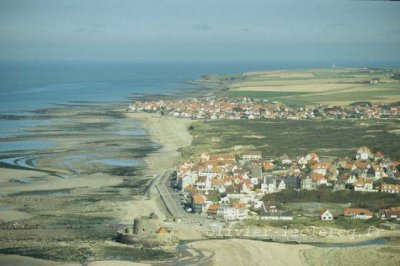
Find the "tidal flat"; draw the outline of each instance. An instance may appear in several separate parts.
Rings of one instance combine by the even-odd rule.
[[[66,106],[36,111],[38,116],[42,115],[48,122],[26,128],[24,133],[12,137],[6,136],[1,139],[0,156],[0,247],[0,253],[23,255],[48,260],[80,262],[90,260],[97,260],[123,258],[129,255],[130,260],[160,259],[173,256],[168,252],[125,245],[122,252],[110,255],[109,248],[121,245],[111,241],[120,226],[132,223],[133,217],[141,214],[131,210],[136,203],[135,197],[141,197],[151,178],[145,172],[148,165],[143,158],[147,155],[157,152],[161,146],[153,142],[142,128],[137,120],[126,117],[124,110],[117,107],[85,105]]]

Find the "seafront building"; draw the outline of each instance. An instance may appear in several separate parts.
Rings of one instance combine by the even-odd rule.
[[[346,189],[364,193],[399,193],[400,185],[381,183],[382,178],[400,183],[399,162],[392,161],[384,156],[382,152],[373,153],[368,147],[362,147],[357,150],[353,159],[344,158],[328,161],[321,159],[314,151],[298,158],[290,158],[286,155],[280,158],[265,160],[260,151],[245,151],[240,154],[209,154],[204,152],[195,160],[183,161],[176,166],[177,178],[176,183],[182,195],[182,203],[190,211],[210,217],[227,221],[248,219],[251,213],[259,213],[256,219],[269,220],[288,220],[293,219],[293,214],[284,209],[279,209],[276,205],[262,201],[264,195],[289,189],[300,190],[314,190],[321,186],[328,187],[335,191]],[[343,215],[349,218],[358,219],[371,218],[373,214],[369,210],[353,208],[348,208]]]

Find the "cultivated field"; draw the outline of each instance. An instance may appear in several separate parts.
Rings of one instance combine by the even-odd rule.
[[[377,103],[384,103],[400,101],[400,81],[397,79],[399,70],[389,69],[363,69],[341,68],[339,69],[286,70],[244,73],[242,76],[237,76],[225,84],[226,89],[223,94],[229,96],[245,96],[259,98],[264,98],[289,104],[301,105],[314,104],[325,104],[346,105],[353,102],[360,101],[369,101]],[[369,82],[374,79],[380,79],[376,85]]]

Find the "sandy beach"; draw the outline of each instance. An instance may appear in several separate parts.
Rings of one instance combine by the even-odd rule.
[[[272,265],[277,266],[296,265],[306,265],[303,256],[303,251],[311,247],[304,245],[291,245],[275,243],[269,243],[257,241],[238,239],[231,239],[229,240],[212,240],[200,241],[188,244],[189,248],[200,250],[206,254],[208,254],[208,258],[205,260],[207,265],[220,265],[224,266],[237,265]]]
[[[156,152],[151,154],[145,158],[148,168],[147,173],[153,175],[162,172],[163,170],[172,168],[180,157],[179,148],[189,146],[192,141],[192,137],[187,130],[192,120],[161,116],[160,114],[139,112],[137,113],[126,113],[127,117],[139,120],[144,128],[148,131],[150,139],[154,142],[160,144],[161,148]]]
[[[191,121],[181,119],[166,117],[162,117],[158,114],[142,113],[128,113],[125,115],[129,118],[139,120],[148,133],[151,140],[162,147],[155,152],[150,154],[144,159],[147,165],[145,172],[145,176],[150,176],[154,178],[156,175],[162,173],[164,170],[173,168],[180,156],[178,149],[187,146],[191,144],[192,138],[187,129]],[[136,198],[131,201],[126,202],[122,208],[121,217],[123,222],[131,222],[133,217],[146,216],[153,212],[154,213],[163,220],[166,218],[166,213],[159,197],[156,197],[149,200],[146,198]]]

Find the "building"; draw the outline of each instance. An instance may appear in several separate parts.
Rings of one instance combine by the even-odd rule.
[[[197,194],[193,196],[192,203],[192,207],[194,212],[197,213],[203,213],[201,212],[205,211],[206,204],[206,200],[205,196],[198,194]]]
[[[373,78],[370,80],[370,84],[375,85],[373,84],[378,84],[380,81],[380,79],[378,78]]]
[[[360,147],[357,152],[356,159],[364,160],[368,160],[371,156],[372,159],[373,156],[370,149],[368,147],[364,146],[362,147]]]
[[[235,209],[236,210],[235,215],[235,219],[238,220],[244,220],[248,218],[248,209],[247,209],[245,204],[243,203],[235,203],[233,206]]]
[[[220,205],[220,206],[217,211],[217,216],[222,218],[226,221],[234,221],[236,218],[236,210],[233,206],[225,205]]]
[[[380,214],[380,218],[383,219],[400,219],[400,206],[396,207],[392,207],[381,211]]]
[[[360,191],[369,192],[373,192],[373,180],[371,179],[363,179],[359,178],[354,184],[354,191]]]
[[[400,191],[400,186],[398,183],[397,185],[393,184],[387,184],[385,183],[381,185],[381,190],[382,192],[391,193],[399,193]]]
[[[247,151],[242,153],[242,159],[245,160],[261,160],[262,158],[262,152],[260,151]]]
[[[284,181],[285,180],[281,180],[279,183],[278,188],[277,186],[277,191],[285,190],[286,189],[286,185]]]
[[[308,175],[305,179],[301,180],[301,189],[310,190],[312,190],[316,188],[316,187],[312,179],[311,179]]]
[[[332,166],[330,163],[317,163],[311,166],[311,168],[312,172],[315,173],[320,174],[324,176],[326,176],[329,170]]]
[[[278,210],[279,211],[273,212],[265,212],[261,211],[260,214],[260,219],[263,220],[293,220],[293,216],[291,212]]]
[[[278,210],[275,204],[274,204],[267,202],[263,202],[261,207],[260,210],[260,219],[263,220],[293,220],[293,216],[291,212],[283,210]]]
[[[276,179],[271,176],[267,177],[264,176],[264,181],[261,185],[261,190],[264,194],[277,192],[277,186]]]
[[[214,217],[217,216],[217,213],[220,206],[219,204],[210,204],[207,209],[207,215],[210,216]]]
[[[345,218],[352,219],[369,219],[373,217],[373,213],[367,209],[359,208],[347,208],[344,210],[344,214]]]
[[[338,182],[334,184],[333,191],[338,191],[347,189],[345,187],[345,184],[343,183]]]
[[[327,210],[322,210],[320,213],[320,219],[323,221],[328,221],[333,220],[333,216],[331,212],[330,213],[329,209],[325,209]]]

